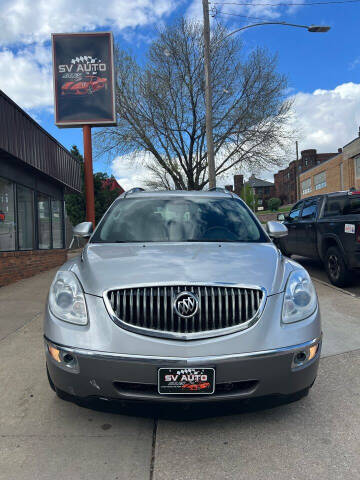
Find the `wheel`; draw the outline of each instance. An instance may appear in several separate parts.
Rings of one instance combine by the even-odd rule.
[[[346,265],[343,255],[337,247],[330,247],[327,251],[325,257],[325,266],[327,274],[329,279],[332,284],[339,287],[343,287],[349,284],[351,279],[351,275]]]

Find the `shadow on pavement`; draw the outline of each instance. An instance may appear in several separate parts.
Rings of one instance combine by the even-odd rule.
[[[244,414],[279,407],[291,403],[300,399],[300,395],[295,395],[291,397],[278,396],[239,400],[235,401],[217,402],[209,404],[181,403],[167,404],[130,401],[106,401],[98,399],[91,399],[79,402],[79,401],[74,402],[80,407],[107,413],[147,418],[177,421],[192,421],[215,417]],[[73,401],[70,397],[64,400]]]

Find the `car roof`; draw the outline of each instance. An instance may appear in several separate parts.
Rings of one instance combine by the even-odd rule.
[[[212,190],[191,191],[183,190],[156,190],[148,191],[137,189],[132,189],[136,191],[131,191],[125,192],[120,196],[123,198],[144,198],[155,197],[159,198],[164,197],[177,197],[218,198],[238,198],[237,195],[231,192],[224,189]]]
[[[332,198],[334,197],[338,197],[347,196],[345,197],[351,196],[351,191],[345,190],[344,191],[340,191],[332,192],[324,194],[320,194],[307,197],[301,199],[296,203],[298,203],[301,201],[310,200],[320,198],[328,197]],[[354,192],[353,196],[357,195],[359,195],[355,192]]]

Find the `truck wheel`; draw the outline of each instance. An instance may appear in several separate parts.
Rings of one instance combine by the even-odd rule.
[[[337,247],[331,247],[326,251],[325,262],[325,266],[328,277],[332,284],[339,287],[344,287],[350,283],[350,273],[345,263],[343,256],[340,251]]]

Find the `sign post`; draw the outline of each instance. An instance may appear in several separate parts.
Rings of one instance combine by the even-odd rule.
[[[86,220],[92,222],[95,228],[95,210],[92,153],[91,126],[116,126],[115,95],[114,64],[113,37],[111,32],[52,34],[53,70],[53,77],[55,108],[55,124],[60,128],[66,128],[83,127],[84,155],[84,172],[86,203]]]
[[[83,125],[83,130],[84,157],[84,181],[85,185],[86,207],[86,221],[92,222],[95,228],[95,206],[94,189],[93,174],[92,151],[91,126],[87,125]]]

